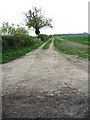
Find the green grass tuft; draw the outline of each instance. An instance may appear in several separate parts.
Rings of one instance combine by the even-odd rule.
[[[53,40],[49,40],[44,46],[43,49],[48,49],[52,41]]]

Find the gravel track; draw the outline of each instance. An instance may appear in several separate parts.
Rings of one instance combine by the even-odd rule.
[[[3,72],[2,79],[2,93],[3,97],[2,98],[3,112],[2,117],[5,118],[85,118],[85,120],[88,115],[88,101],[87,103],[88,97],[88,62],[86,61],[81,60],[81,64],[80,65],[80,60],[77,59],[74,63],[71,58],[69,61],[67,55],[61,54],[58,53],[55,49],[53,43],[53,39],[49,49],[45,50],[42,49],[43,45],[38,49],[32,52],[28,53],[20,59],[15,60],[6,64],[3,64],[2,69],[2,74]],[[78,66],[76,63],[79,61],[79,62]],[[86,69],[81,69],[84,67]]]

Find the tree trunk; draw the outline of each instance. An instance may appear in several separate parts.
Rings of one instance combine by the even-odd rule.
[[[40,31],[37,27],[35,30],[36,35],[40,34]]]

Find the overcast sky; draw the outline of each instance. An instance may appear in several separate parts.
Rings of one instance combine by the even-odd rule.
[[[16,24],[20,24],[20,25],[25,23],[25,18],[24,14],[26,11],[27,13],[29,9],[32,9],[32,6],[41,7],[44,12],[45,10],[45,15],[47,18],[51,18],[53,19],[52,26],[53,24],[53,28],[41,29],[41,33],[48,34],[65,33],[77,33],[88,32],[88,4],[89,0],[0,0],[0,26],[3,21]],[[34,31],[30,31],[32,32],[30,33],[34,35]]]

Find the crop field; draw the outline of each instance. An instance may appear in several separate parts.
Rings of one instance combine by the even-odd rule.
[[[90,44],[89,40],[90,41],[90,39],[87,37],[89,36],[59,36],[62,38],[66,40],[68,40],[79,44],[86,45]]]
[[[89,56],[89,50],[88,49],[79,49],[80,48],[74,47],[71,45],[71,46],[67,46],[66,42],[64,41],[59,40],[57,37],[54,37],[55,38],[54,45],[55,45],[55,47],[61,52],[65,53],[65,54],[70,54],[70,55],[77,55],[78,57],[81,57],[81,58],[90,58]],[[79,41],[79,43],[84,43],[81,41],[81,38],[84,38],[84,37],[82,37],[80,38],[79,36],[79,40],[76,40]],[[75,40],[77,39],[74,37],[71,36],[72,38],[75,38],[75,39],[71,39],[74,42]],[[62,37],[62,38],[65,38],[65,37]],[[88,42],[87,39],[86,40]],[[69,37],[70,38],[70,37]],[[86,37],[85,37],[86,38]],[[80,40],[80,41],[79,40]],[[77,42],[78,43],[78,42]]]

